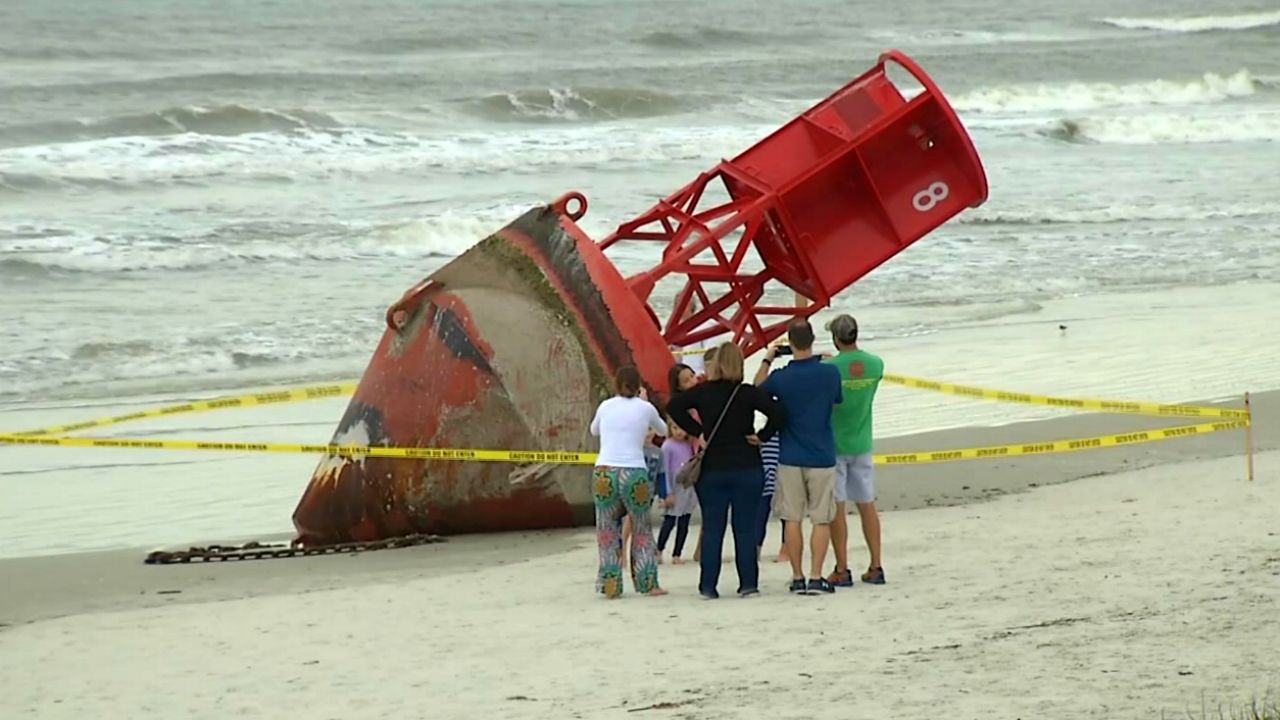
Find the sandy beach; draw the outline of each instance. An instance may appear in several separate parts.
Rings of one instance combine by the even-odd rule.
[[[1280,140],[1280,13],[1253,0],[892,3],[874,7],[846,2],[512,3],[506,0],[216,3],[7,0],[0,11],[0,432],[9,433],[266,390],[360,380],[385,334],[408,383],[374,372],[367,397],[176,412],[79,431],[96,438],[201,441],[203,448],[0,445],[0,719],[305,720],[951,718],[966,720],[1221,718],[1256,696],[1280,706],[1280,348],[1265,328],[1280,327],[1280,208],[1275,169]],[[876,468],[888,584],[791,597],[771,521],[759,597],[739,600],[728,561],[715,602],[698,597],[696,565],[661,568],[666,597],[607,601],[592,592],[598,555],[592,528],[450,537],[442,543],[359,554],[169,566],[143,564],[153,549],[291,539],[293,513],[321,457],[265,445],[376,442],[378,427],[420,445],[483,450],[595,450],[570,411],[545,412],[547,399],[597,385],[598,370],[639,361],[651,386],[667,360],[619,282],[642,294],[668,343],[685,346],[691,327],[756,332],[744,304],[778,321],[803,293],[816,303],[815,328],[846,312],[858,317],[860,348],[883,357],[886,372],[1019,394],[1240,408],[1251,391],[1256,481],[1247,480],[1242,430],[1077,452]],[[1073,440],[1199,423],[1195,419],[1074,413],[1071,402],[995,402],[884,383],[875,398],[875,452],[890,454]],[[517,276],[537,289],[518,294],[498,267],[525,263],[504,250],[482,271],[442,270],[495,231],[572,190],[586,195],[579,229],[606,248],[619,276],[573,258],[516,227],[493,243],[544,257]],[[409,511],[515,519],[500,464],[487,485],[450,466],[404,480],[431,489]],[[459,311],[413,312],[412,325],[389,331],[387,309],[413,287],[460,297]],[[680,323],[686,277],[733,296],[732,306],[694,294],[721,317]],[[869,70],[890,47],[907,54],[930,76],[889,68],[901,100]],[[717,248],[686,251],[723,229],[732,273],[708,272]],[[531,298],[549,308],[545,326],[512,321]],[[814,105],[858,76],[856,101]],[[593,346],[581,362],[545,334]],[[664,219],[645,211],[662,197],[683,210]],[[363,499],[392,514],[395,503],[365,486]],[[860,567],[866,554],[854,520],[851,558]],[[473,399],[500,388],[509,395],[497,405]],[[706,193],[677,189],[723,175]],[[535,526],[559,506],[528,515]]]
[[[1280,452],[1257,456],[1258,482],[1247,483],[1241,455],[1194,460],[1165,442],[1146,459],[1160,464],[996,497],[985,503],[891,511],[885,515],[888,586],[843,590],[832,597],[792,597],[785,594],[786,568],[765,562],[763,598],[698,600],[695,566],[663,567],[667,598],[605,601],[590,593],[596,551],[589,530],[453,538],[447,544],[355,556],[253,562],[226,566],[147,567],[133,551],[0,561],[5,590],[0,619],[0,717],[279,717],[284,713],[326,718],[805,717],[834,710],[836,718],[926,717],[945,707],[947,716],[982,718],[1157,717],[1220,702],[1239,702],[1274,687],[1280,538],[1274,524]],[[1018,474],[1025,484],[1049,482],[1065,468],[1028,460],[986,470],[994,482]],[[1098,453],[1120,467],[1137,460]],[[721,590],[732,590],[732,569],[727,567]],[[1274,423],[1260,442],[1274,446]]]

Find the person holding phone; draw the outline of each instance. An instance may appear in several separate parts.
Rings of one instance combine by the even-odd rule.
[[[783,352],[780,347],[769,349],[755,377],[756,385],[766,393],[778,399],[785,409],[788,422],[782,430],[775,507],[785,526],[784,543],[792,569],[791,593],[806,595],[834,593],[834,587],[821,572],[830,542],[830,528],[836,513],[835,494],[836,451],[831,419],[833,408],[843,400],[840,373],[834,366],[825,364],[813,352],[815,334],[808,320],[801,318],[789,322],[787,352],[793,351],[793,360],[783,368],[770,373],[771,363]],[[802,569],[803,547],[801,524],[806,516],[812,523],[810,576],[807,582]]]

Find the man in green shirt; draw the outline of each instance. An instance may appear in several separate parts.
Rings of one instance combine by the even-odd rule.
[[[862,582],[884,585],[885,577],[881,564],[881,538],[880,523],[874,500],[872,409],[875,395],[883,375],[883,361],[877,356],[858,349],[858,324],[852,316],[844,314],[832,320],[827,326],[839,354],[826,361],[839,369],[842,381],[843,402],[834,406],[832,421],[836,444],[836,490],[837,512],[830,529],[837,562],[835,572],[827,579],[837,587],[853,587],[854,581],[848,562],[848,541],[847,502],[852,500],[857,507],[865,540],[870,553],[870,568],[861,576]]]

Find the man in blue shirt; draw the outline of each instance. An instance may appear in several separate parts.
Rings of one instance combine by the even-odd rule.
[[[775,509],[784,523],[784,546],[792,567],[791,591],[800,594],[832,593],[835,587],[823,576],[822,569],[830,539],[830,526],[836,513],[835,490],[836,446],[831,418],[833,407],[843,401],[840,370],[813,355],[814,331],[808,320],[798,319],[789,323],[787,335],[793,355],[791,362],[782,369],[768,373],[777,353],[777,347],[769,349],[755,378],[759,387],[779,399],[787,411],[787,422],[782,431],[775,503]],[[811,545],[812,551],[810,580],[806,582],[802,569],[803,543],[801,523],[807,514],[812,524]]]

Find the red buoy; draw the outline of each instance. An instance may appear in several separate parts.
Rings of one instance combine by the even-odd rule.
[[[527,450],[590,451],[595,445],[587,430],[596,405],[611,394],[610,377],[622,365],[636,365],[653,395],[665,392],[665,373],[674,360],[669,348],[718,337],[735,341],[749,353],[781,334],[790,319],[818,312],[840,291],[967,207],[977,206],[987,198],[986,174],[966,132],[937,87],[911,59],[890,50],[875,67],[730,161],[724,160],[596,245],[576,224],[587,210],[586,198],[575,192],[528,212],[435,272],[387,309],[387,329],[332,440],[334,444]],[[293,516],[300,543],[319,544],[423,533],[478,532],[572,526],[594,521],[588,469],[580,466],[329,456],[320,463]],[[624,239],[665,243],[658,266],[624,279],[603,251]],[[656,283],[673,274],[685,278],[673,308],[664,322],[648,303]],[[924,89],[909,99],[888,79],[889,62],[905,68]],[[790,297],[794,292],[810,302],[766,301],[767,296]]]

